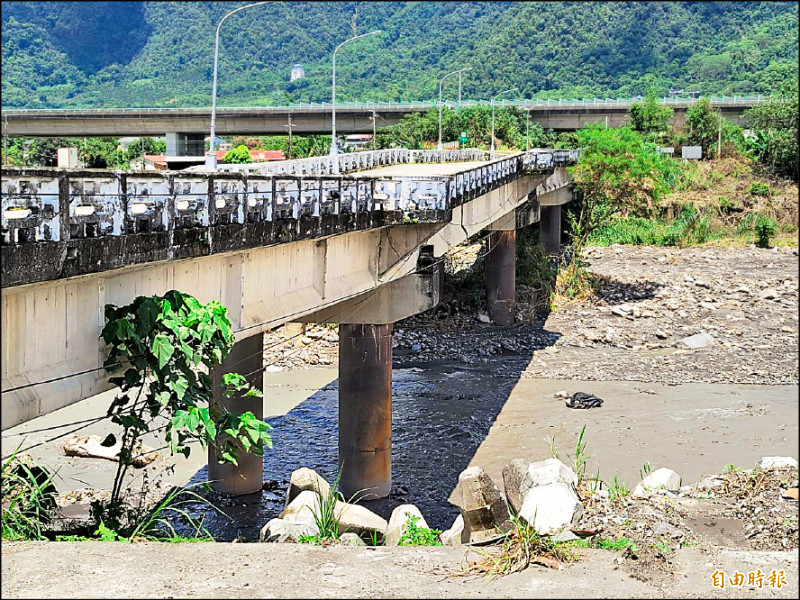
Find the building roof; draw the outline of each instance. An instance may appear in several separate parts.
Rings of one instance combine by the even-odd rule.
[[[277,150],[249,150],[252,162],[262,162],[283,160],[287,159],[283,151]],[[227,152],[227,150],[219,150],[215,152],[218,161],[221,161]]]

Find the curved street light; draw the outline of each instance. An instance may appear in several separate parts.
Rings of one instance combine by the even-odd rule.
[[[448,73],[441,78],[439,84],[439,98],[438,102],[439,110],[439,119],[438,140],[437,149],[441,151],[442,149],[442,86],[445,79],[451,75],[458,74],[468,70],[472,70],[472,67],[467,67]],[[459,99],[460,102],[460,96]]]
[[[351,41],[371,35],[382,33],[382,30],[376,30],[371,32],[352,37],[339,44],[335,49],[333,54],[332,65],[332,129],[330,155],[334,159],[338,154],[338,146],[336,140],[336,127],[335,114],[336,92],[336,60],[335,62],[336,53],[340,48]],[[338,161],[334,161],[333,169],[335,174],[339,174]]]
[[[245,9],[261,5],[268,4],[268,2],[259,2],[246,5],[233,10],[224,15],[220,21],[216,29],[214,59],[212,99],[211,129],[210,134],[210,149],[205,161],[206,166],[215,169],[217,168],[217,158],[214,151],[215,139],[216,100],[217,94],[218,53],[219,49],[219,44],[220,28],[226,19],[236,13]]]
[[[492,119],[491,142],[491,152],[495,152],[495,112],[494,107],[495,103],[495,99],[507,93],[517,90],[518,88],[515,87],[504,91],[499,93],[491,99],[492,115]]]

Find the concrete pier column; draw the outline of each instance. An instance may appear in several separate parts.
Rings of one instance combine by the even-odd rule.
[[[489,239],[489,251],[487,255],[485,271],[487,299],[489,315],[496,324],[504,326],[513,324],[515,309],[515,271],[516,233],[515,229],[506,231],[491,231]]]
[[[221,379],[223,374],[235,372],[245,376],[251,385],[263,391],[263,334],[257,334],[236,343],[225,361],[213,370],[212,376],[214,387],[214,401],[236,415],[249,411],[259,418],[263,418],[263,398],[235,395],[228,399],[221,394]],[[258,492],[262,489],[263,479],[263,457],[239,451],[238,466],[230,464],[219,464],[214,447],[208,447],[208,477],[213,488],[219,492],[236,495]]]
[[[374,499],[388,496],[391,486],[391,417],[392,395],[392,323],[380,325],[362,324],[340,324],[339,331],[339,466],[341,470],[340,489],[347,499],[357,492],[360,499]]]
[[[561,234],[561,205],[555,206],[541,206],[540,237],[544,250],[546,254],[556,254],[560,252]]]

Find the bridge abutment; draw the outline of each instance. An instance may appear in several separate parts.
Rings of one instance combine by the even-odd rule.
[[[553,206],[541,206],[540,234],[540,239],[546,254],[556,254],[560,252],[561,236],[561,205],[555,205]]]
[[[214,403],[233,413],[238,414],[250,411],[259,419],[263,419],[263,397],[246,397],[242,394],[236,394],[229,399],[222,394],[221,381],[224,373],[238,373],[244,376],[253,387],[263,390],[263,334],[259,333],[236,343],[225,361],[213,370]],[[209,445],[208,452],[208,475],[212,487],[219,492],[235,495],[240,495],[258,492],[262,489],[263,479],[263,457],[240,451],[237,466],[230,464],[218,464],[215,448]]]
[[[391,425],[392,403],[392,323],[386,324],[341,324],[339,328],[339,467],[341,471],[340,489],[347,499],[358,492],[358,497],[364,500],[387,497],[391,487]]]
[[[512,325],[514,321],[515,305],[515,266],[516,244],[516,229],[501,231],[491,231],[489,239],[489,251],[487,255],[485,272],[487,301],[489,315],[493,322],[502,326]]]

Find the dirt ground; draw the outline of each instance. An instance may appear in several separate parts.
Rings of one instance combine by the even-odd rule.
[[[131,544],[90,542],[68,543],[2,543],[2,594],[4,598],[164,598],[187,597],[214,598],[456,598],[697,597],[743,598],[766,597],[792,598],[798,596],[798,561],[796,552],[745,552],[722,549],[709,554],[695,548],[682,549],[675,560],[677,575],[659,587],[630,578],[618,565],[618,554],[603,550],[585,550],[581,559],[562,570],[533,566],[521,572],[491,581],[483,577],[465,577],[457,574],[464,564],[465,551],[460,548],[378,548],[314,547],[292,544]],[[759,570],[769,576],[772,570],[783,571],[786,584],[774,589],[764,578],[761,589],[746,585],[734,588],[728,580],[735,572],[746,573]],[[725,588],[713,587],[713,574],[718,571],[726,572]]]

